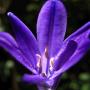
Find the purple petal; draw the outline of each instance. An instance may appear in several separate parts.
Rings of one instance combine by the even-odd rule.
[[[55,66],[54,64],[54,69],[57,70],[61,67],[62,67],[62,66],[73,54],[77,48],[77,43],[74,41],[72,40],[68,42],[67,45],[63,45],[62,49],[64,50],[61,50],[61,48],[57,56],[56,57]]]
[[[43,53],[46,47],[48,49],[48,53],[50,57],[54,56],[56,55],[58,51],[61,47],[64,37],[64,35],[66,30],[66,26],[67,18],[66,11],[63,4],[58,0],[48,0],[44,5],[41,10],[38,18],[37,25],[37,36],[39,44],[40,52]]]
[[[80,33],[79,34],[77,33],[77,35],[76,34],[72,34],[77,36],[72,36],[72,38],[68,38],[68,39],[66,39],[65,43],[67,43],[69,40],[74,40],[75,42],[77,42],[78,46],[76,50],[72,56],[64,64],[59,70],[54,73],[54,75],[51,77],[54,78],[60,74],[66,71],[66,70],[68,70],[70,67],[72,67],[73,65],[80,61],[80,59],[83,57],[83,55],[85,55],[85,53],[88,51],[88,49],[90,49],[90,29],[89,28],[81,28],[81,29],[78,29],[82,31],[83,29],[86,29],[86,30],[84,30],[84,32],[83,33],[81,32],[81,34]],[[89,27],[88,24],[86,24]],[[78,30],[77,32],[79,32]],[[82,29],[82,30],[81,29]]]
[[[90,49],[90,42],[88,43],[87,43],[86,47],[85,47],[81,50],[78,51],[78,50],[74,53],[72,57],[66,62],[65,63],[59,70],[55,71],[52,77],[50,78],[52,79],[58,76],[66,71],[78,62],[80,61],[80,60],[86,52],[88,49],[89,47]]]
[[[34,84],[41,85],[44,83],[45,83],[46,78],[43,77],[39,75],[35,75],[25,74],[22,78],[22,80],[30,84]]]
[[[18,16],[17,18],[13,13],[9,12],[8,15],[9,18],[13,28],[16,38],[17,44],[18,42],[19,47],[23,53],[28,59],[31,63],[31,64],[35,69],[36,65],[36,61],[37,62],[36,58],[36,54],[40,52],[38,52],[38,47],[37,42],[34,36],[24,23],[19,19],[18,20]]]
[[[11,35],[5,32],[0,32],[0,46],[2,47],[8,52],[18,61],[22,64],[28,69],[34,73],[36,73],[36,71],[30,66],[30,62],[25,58],[21,51],[20,51],[17,43]]]
[[[74,54],[70,59],[69,61],[68,59],[66,63],[70,61],[71,62],[73,62],[69,64],[71,65],[67,65],[70,67],[76,63],[80,60],[80,58],[84,57],[83,56],[87,51],[90,47],[90,22],[87,23],[79,29],[74,33],[67,38],[64,42],[65,45],[69,40],[74,40],[78,45],[78,47]],[[67,68],[68,70],[68,67]]]
[[[49,79],[40,75],[35,75],[25,74],[22,78],[23,81],[28,83],[31,84],[35,84],[40,86],[44,86],[51,87],[53,84],[54,83],[53,80],[49,80]]]
[[[69,40],[76,38],[80,35],[89,30],[90,28],[90,22],[87,23],[77,30],[67,38],[66,37],[65,43]]]
[[[90,30],[90,22],[87,23],[83,26],[77,30],[77,31],[72,34],[67,38],[66,39],[64,42],[65,45],[69,40],[75,40],[73,41],[77,42],[78,46],[78,49],[81,49],[86,46],[84,45],[87,44],[89,42]]]

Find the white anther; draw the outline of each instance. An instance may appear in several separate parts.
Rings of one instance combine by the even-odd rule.
[[[54,70],[53,69],[54,63],[54,59],[53,56],[50,60],[50,71]]]
[[[41,60],[38,60],[37,65],[38,68],[42,67],[41,66]]]
[[[36,54],[38,62],[37,60],[37,67],[40,68],[41,66],[41,56],[38,54]]]
[[[47,52],[47,48],[45,48],[45,54]]]
[[[48,58],[48,48],[46,46],[44,53],[46,58]]]
[[[37,54],[36,55],[37,57],[41,59],[41,55]]]
[[[50,66],[53,66],[54,64],[54,58],[51,58],[50,61]]]

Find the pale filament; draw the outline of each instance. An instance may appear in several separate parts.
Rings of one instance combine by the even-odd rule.
[[[38,54],[36,54],[37,60],[38,60],[37,63],[37,67],[40,68],[41,66],[41,56]]]
[[[52,57],[50,60],[50,71],[53,71],[54,62],[54,58]]]
[[[46,47],[42,56],[41,65],[42,63],[42,74],[46,76],[47,65],[47,61],[48,57],[47,59],[48,55],[48,51]]]
[[[50,76],[50,72],[52,72],[53,71],[53,66],[54,66],[54,58],[53,57],[50,60],[48,64],[48,49],[46,47],[43,54],[42,54],[42,56],[38,54],[36,54],[36,56],[38,61],[37,62],[38,71],[41,68],[41,75],[43,75],[43,76],[47,76],[47,77]],[[49,66],[49,69],[48,66]],[[49,65],[48,65],[49,64]],[[48,69],[48,70],[47,70]]]
[[[58,60],[59,56],[61,55],[65,48],[61,48],[57,55],[56,55],[54,60]]]

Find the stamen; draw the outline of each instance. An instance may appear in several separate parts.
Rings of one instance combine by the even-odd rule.
[[[38,62],[37,63],[37,67],[40,68],[41,66],[41,56],[38,54],[36,54]]]
[[[46,46],[45,51],[45,55],[47,59],[48,57],[48,48]]]
[[[54,70],[53,69],[54,63],[54,58],[51,58],[50,61],[50,71]]]
[[[53,66],[54,64],[54,58],[51,58],[50,61],[50,65]]]
[[[41,55],[37,54],[36,55],[37,57],[41,59]]]
[[[39,59],[37,63],[37,67],[40,68],[41,66],[41,60]]]

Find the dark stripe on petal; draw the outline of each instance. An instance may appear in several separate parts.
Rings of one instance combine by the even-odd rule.
[[[55,56],[60,48],[62,44],[63,38],[64,40],[64,36],[66,29],[66,23],[67,19],[66,21],[67,17],[66,12],[64,6],[60,1],[56,0],[48,0],[44,5],[41,10],[38,18],[37,25],[37,36],[39,43],[40,53],[41,51],[42,55],[46,47],[47,49],[48,47],[48,51],[49,57]]]

